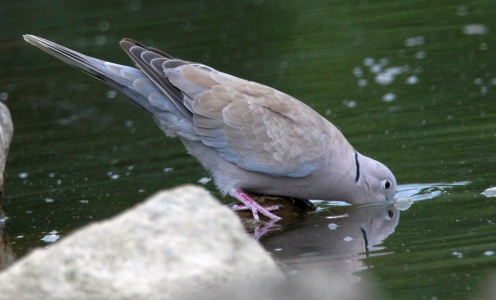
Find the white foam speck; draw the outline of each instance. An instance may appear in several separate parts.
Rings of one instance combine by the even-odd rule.
[[[24,179],[28,177],[28,173],[22,172],[24,173],[19,173],[18,176],[19,178]]]
[[[382,68],[383,67],[379,64],[375,64],[371,66],[370,65],[369,71],[372,73],[377,73],[381,72]]]
[[[353,74],[358,78],[359,78],[363,76],[363,72],[360,67],[357,67],[353,68]]]
[[[464,26],[463,33],[467,35],[484,35],[488,33],[489,31],[489,30],[485,25],[479,24],[471,24]]]
[[[382,98],[383,101],[387,102],[391,102],[395,100],[396,99],[396,95],[393,93],[389,93],[385,94]]]
[[[8,98],[8,93],[6,92],[1,92],[0,95],[0,100],[2,101],[6,101]]]
[[[200,179],[199,178],[198,182],[204,185],[211,181],[212,178],[204,177]]]
[[[415,53],[414,56],[417,59],[422,59],[426,57],[426,55],[425,51],[419,51]]]
[[[109,90],[111,91],[108,91],[106,97],[107,95],[107,98],[111,99],[116,97],[117,96],[117,92],[113,90]]]
[[[369,67],[373,65],[374,63],[374,59],[369,57],[368,57],[364,59],[363,63],[365,66],[369,66]]]
[[[419,36],[415,37],[409,38],[405,40],[405,46],[410,47],[414,46],[423,45],[425,41],[425,38],[422,36]]]
[[[410,76],[406,79],[406,83],[412,85],[418,83],[418,77],[414,75],[411,76]]]
[[[456,256],[458,258],[463,258],[463,254],[459,252],[452,252],[452,255]]]
[[[59,233],[55,230],[52,231],[48,233],[50,234],[44,236],[41,240],[48,243],[57,241],[60,237],[57,233]]]
[[[331,230],[336,230],[338,226],[338,225],[334,223],[330,223],[329,225],[328,223],[328,228]]]
[[[356,101],[352,100],[344,100],[343,99],[342,104],[349,108],[353,108],[356,107],[357,104]]]

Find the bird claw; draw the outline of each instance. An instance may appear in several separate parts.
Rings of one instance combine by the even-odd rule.
[[[237,211],[240,210],[247,210],[247,209],[252,211],[253,217],[256,220],[260,220],[259,213],[260,213],[272,220],[277,221],[282,219],[282,218],[270,212],[279,208],[279,206],[275,205],[268,207],[264,207],[259,204],[249,196],[241,190],[232,189],[229,193],[231,196],[239,200],[244,205],[237,205],[233,206],[233,210]]]

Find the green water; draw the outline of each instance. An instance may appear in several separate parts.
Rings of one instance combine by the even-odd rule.
[[[440,193],[416,201],[410,209],[401,213],[401,220],[381,246],[387,255],[363,257],[357,275],[371,278],[390,299],[463,299],[479,297],[485,288],[484,281],[496,272],[496,256],[486,251],[496,251],[496,209],[493,200],[479,194],[495,184],[496,104],[496,24],[494,20],[495,1],[230,1],[19,1],[7,0],[0,7],[0,97],[11,110],[15,131],[6,169],[4,211],[8,217],[6,227],[12,252],[19,258],[36,247],[49,245],[40,239],[55,229],[61,237],[88,223],[113,216],[159,190],[187,183],[196,183],[208,174],[188,155],[177,140],[165,138],[149,116],[100,83],[54,59],[23,41],[22,34],[38,35],[92,56],[123,64],[132,64],[117,44],[124,37],[132,38],[181,58],[201,62],[228,73],[275,87],[307,103],[339,127],[357,150],[384,163],[393,170],[400,185],[421,184],[417,190],[422,196],[435,189]],[[438,190],[436,183],[469,182]],[[205,185],[214,192],[213,183]],[[287,233],[295,228],[288,224]]]

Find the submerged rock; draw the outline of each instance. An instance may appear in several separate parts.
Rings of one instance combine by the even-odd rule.
[[[246,234],[238,217],[229,209],[221,205],[203,188],[187,186],[156,194],[145,202],[109,220],[96,223],[83,228],[48,248],[35,250],[0,274],[0,293],[2,299],[180,299],[193,295],[211,294],[243,283],[259,286],[270,283],[277,286],[285,277],[265,250]]]

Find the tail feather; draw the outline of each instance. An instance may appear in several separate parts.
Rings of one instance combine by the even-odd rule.
[[[153,115],[160,112],[148,102],[147,97],[138,93],[133,86],[135,81],[139,79],[147,79],[147,77],[141,70],[126,66],[112,63],[87,56],[57,44],[42,38],[31,35],[23,35],[25,40],[45,52],[76,68],[85,73],[99,80],[104,82],[116,90],[127,96],[136,104]]]
[[[166,94],[164,94],[148,76],[140,69],[108,62],[84,55],[42,38],[31,35],[24,35],[25,40],[45,52],[97,79],[104,82],[111,87],[131,99],[137,105],[146,111],[152,114],[161,129],[169,136],[181,136],[193,140],[198,140],[199,138],[195,132],[191,120],[184,116],[184,115]]]
[[[105,82],[106,82],[105,77],[102,77],[102,68],[105,62],[94,58],[89,57],[64,47],[47,40],[31,35],[23,35],[24,39],[28,42],[37,47],[43,51],[55,57],[72,66],[77,68],[87,74]]]

